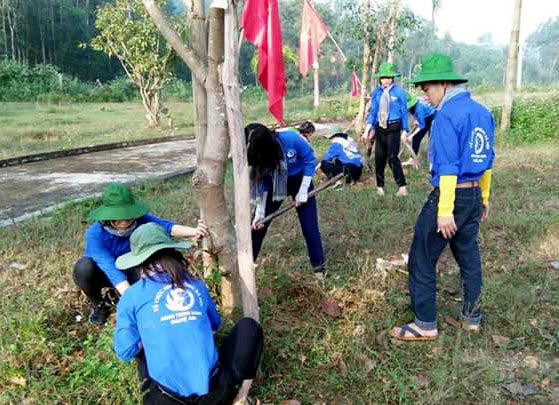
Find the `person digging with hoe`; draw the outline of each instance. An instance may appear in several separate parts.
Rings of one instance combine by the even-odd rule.
[[[145,223],[154,222],[162,226],[169,235],[197,240],[208,235],[208,229],[200,219],[196,228],[180,225],[165,219],[149,214],[150,208],[148,204],[136,200],[129,187],[119,183],[111,183],[105,187],[102,196],[102,205],[88,214],[88,218],[94,221],[86,230],[85,241],[83,255],[76,263],[73,270],[73,278],[77,286],[85,293],[92,305],[88,320],[91,324],[104,325],[110,313],[111,300],[108,295],[102,296],[102,289],[106,287],[113,288],[121,295],[137,280],[138,276],[135,271],[124,272],[117,269],[115,262],[117,257],[130,251],[130,236],[137,227]]]
[[[190,248],[188,241],[174,242],[166,230],[158,224],[151,222],[139,226],[130,237],[131,251],[116,259],[116,267],[124,271],[137,267],[140,272],[140,279],[130,287],[120,300],[117,307],[117,320],[114,335],[114,351],[121,360],[129,361],[136,357],[139,372],[142,382],[143,403],[157,405],[189,404],[212,405],[232,403],[243,380],[255,378],[263,347],[263,332],[261,327],[252,317],[239,320],[218,349],[215,343],[213,333],[218,330],[221,320],[206,285],[189,272],[188,263],[180,251]]]
[[[380,84],[376,87],[371,96],[371,107],[366,121],[367,125],[362,137],[365,144],[371,143],[371,138],[375,138],[375,169],[377,189],[377,195],[384,196],[384,172],[387,161],[392,171],[399,189],[396,196],[407,196],[406,181],[402,166],[398,156],[400,148],[400,138],[404,143],[407,139],[408,122],[407,117],[407,96],[405,90],[398,85],[394,84],[394,78],[401,74],[396,72],[393,64],[386,62],[380,65],[379,72],[374,76],[378,78]]]
[[[392,329],[391,336],[403,341],[434,340],[438,335],[438,329],[436,309],[436,263],[448,243],[459,266],[463,289],[462,307],[460,317],[465,328],[470,331],[479,331],[482,315],[479,307],[482,284],[482,273],[478,237],[480,220],[487,218],[489,207],[489,197],[494,153],[494,137],[495,123],[489,111],[471,98],[470,94],[460,85],[468,80],[455,73],[452,60],[445,54],[430,54],[423,59],[420,72],[411,82],[420,87],[437,111],[432,125],[429,152],[432,191],[423,207],[416,224],[408,261],[409,279],[409,292],[415,321]]]

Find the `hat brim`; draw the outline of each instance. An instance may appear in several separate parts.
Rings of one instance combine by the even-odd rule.
[[[158,251],[164,249],[170,249],[185,250],[189,249],[192,245],[192,243],[188,241],[179,241],[181,242],[159,244],[151,246],[142,253],[137,255],[133,254],[133,252],[129,252],[120,256],[116,259],[115,264],[118,269],[123,270],[129,269],[137,266],[141,264],[145,261],[152,255]]]
[[[147,204],[142,202],[137,202],[134,204],[126,206],[108,207],[103,205],[92,211],[88,214],[88,219],[96,221],[119,220],[131,220],[136,219],[148,213],[151,207]]]
[[[420,74],[410,80],[410,83],[417,85],[418,84],[429,82],[446,81],[456,83],[464,83],[468,81],[467,79],[453,72],[446,73],[432,73]]]

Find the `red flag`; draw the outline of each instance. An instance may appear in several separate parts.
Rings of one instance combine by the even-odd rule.
[[[327,27],[318,13],[312,5],[309,0],[303,0],[302,20],[299,49],[299,70],[302,75],[306,77],[312,64],[318,60],[318,51],[320,44],[324,41],[327,36]]]
[[[351,88],[350,95],[352,97],[359,97],[360,95],[360,89],[361,85],[358,76],[355,71],[352,71],[352,73],[350,79]]]
[[[259,82],[268,94],[268,108],[271,114],[283,125],[283,98],[286,93],[286,85],[283,56],[283,49],[278,6],[278,0],[245,0],[241,24],[244,31],[244,35],[247,40],[258,48],[258,74]]]

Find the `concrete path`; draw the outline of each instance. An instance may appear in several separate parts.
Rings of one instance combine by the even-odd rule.
[[[196,163],[195,140],[172,141],[83,154],[0,168],[0,228],[55,209],[70,201],[82,199],[100,194],[105,185],[115,181],[131,183],[152,178],[168,178],[194,171]],[[322,136],[330,131],[331,126],[339,123],[325,124],[315,123],[316,132],[313,136]],[[341,122],[342,127],[348,124]]]
[[[170,177],[194,171],[196,162],[195,151],[195,140],[183,140],[90,153],[74,156],[54,159],[14,166],[0,169],[0,226],[5,226],[57,208],[71,200],[78,200],[100,193],[106,184],[115,181],[130,182],[159,177]]]

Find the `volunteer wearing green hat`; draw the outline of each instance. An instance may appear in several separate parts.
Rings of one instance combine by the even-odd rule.
[[[326,153],[322,158],[319,167],[329,179],[343,172],[347,183],[358,181],[362,173],[362,167],[361,154],[354,140],[338,126],[334,126],[325,137],[331,140],[330,146]]]
[[[88,218],[96,222],[89,226],[86,232],[83,256],[76,262],[73,272],[73,277],[76,284],[86,295],[93,305],[88,319],[91,323],[103,325],[110,313],[110,301],[108,296],[103,297],[101,292],[103,287],[115,287],[121,296],[130,285],[138,279],[134,271],[122,272],[116,268],[115,261],[118,256],[129,251],[129,238],[134,229],[144,223],[155,222],[161,225],[170,235],[195,239],[201,238],[207,235],[207,228],[200,220],[196,228],[179,225],[167,220],[149,214],[149,205],[136,200],[128,186],[118,183],[110,183],[104,190],[102,196],[102,205],[88,214]]]
[[[387,161],[392,171],[399,189],[396,195],[401,196],[407,195],[406,182],[401,163],[398,156],[400,147],[400,139],[405,140],[407,133],[407,96],[405,90],[394,83],[394,78],[400,75],[395,69],[393,64],[385,62],[380,67],[375,77],[379,79],[380,84],[373,92],[371,96],[371,108],[366,120],[367,125],[362,138],[366,144],[375,138],[375,170],[378,195],[384,195],[384,172]]]
[[[263,345],[263,332],[259,324],[251,318],[243,318],[235,325],[218,350],[212,334],[220,328],[221,320],[206,285],[189,272],[188,263],[180,251],[188,249],[190,242],[174,242],[161,226],[153,222],[138,226],[130,238],[130,251],[116,259],[116,266],[122,270],[138,268],[142,277],[126,291],[118,303],[116,327],[114,333],[114,351],[121,360],[129,361],[136,357],[141,379],[144,404],[231,404],[243,380],[254,378],[259,363]]]
[[[491,175],[494,156],[494,136],[495,124],[491,113],[482,105],[471,99],[470,93],[458,84],[468,81],[455,72],[452,60],[446,54],[430,54],[423,59],[421,71],[411,82],[421,87],[430,102],[437,110],[432,126],[429,150],[431,173],[430,184],[434,187],[417,220],[408,261],[410,298],[415,317],[414,322],[392,329],[392,337],[402,340],[434,340],[438,335],[436,304],[436,263],[448,243],[460,268],[463,288],[461,319],[465,328],[471,331],[478,331],[481,323],[480,298],[482,283],[481,259],[478,245],[479,221],[488,215]]]

